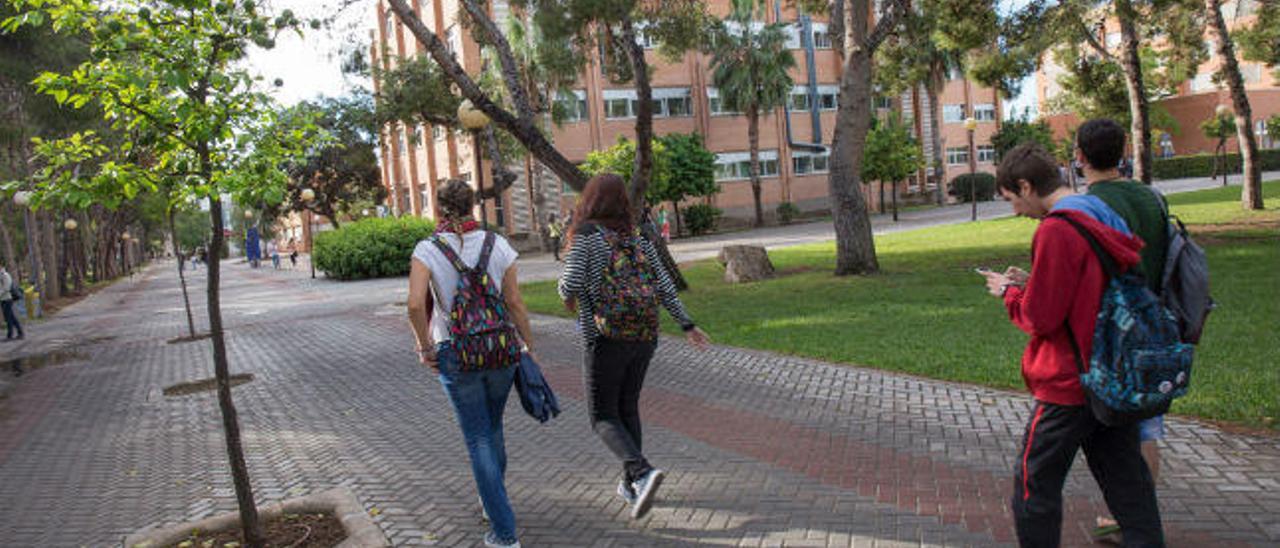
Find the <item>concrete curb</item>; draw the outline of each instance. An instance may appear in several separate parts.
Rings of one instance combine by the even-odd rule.
[[[268,520],[287,513],[331,512],[341,523],[348,537],[337,548],[380,548],[390,546],[385,536],[365,511],[352,491],[346,488],[336,488],[323,492],[270,504],[259,507],[260,520]],[[125,548],[158,548],[183,541],[195,530],[216,531],[238,526],[239,512],[231,512],[210,517],[199,521],[183,523],[164,528],[152,529],[127,536],[122,543]]]

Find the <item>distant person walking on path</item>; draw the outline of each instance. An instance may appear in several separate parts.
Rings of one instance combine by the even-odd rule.
[[[1018,540],[1023,547],[1055,547],[1061,544],[1062,488],[1077,451],[1083,449],[1089,466],[1121,528],[1125,547],[1157,547],[1165,545],[1152,477],[1139,450],[1137,425],[1107,426],[1097,420],[1087,405],[1079,379],[1076,348],[1081,356],[1091,356],[1097,316],[1108,278],[1089,242],[1071,223],[1082,226],[1123,271],[1138,265],[1141,240],[1110,227],[1079,209],[1056,209],[1059,202],[1075,196],[1061,180],[1050,155],[1036,144],[1018,146],[1004,156],[997,173],[997,188],[1016,214],[1042,220],[1033,238],[1031,273],[1010,266],[1004,273],[984,272],[989,293],[1002,299],[1011,322],[1031,336],[1022,359],[1022,375],[1036,402],[1017,461],[1012,506]]]
[[[585,344],[584,374],[592,426],[607,447],[622,461],[624,474],[617,493],[632,506],[631,517],[640,518],[648,511],[666,472],[649,464],[642,451],[641,425],[638,405],[645,374],[657,346],[659,301],[682,327],[691,343],[703,349],[710,340],[690,319],[676,293],[676,288],[651,242],[640,236],[633,224],[623,178],[607,173],[592,178],[586,185],[574,216],[577,224],[571,227],[563,277],[559,281],[559,293],[568,308],[578,312],[578,322]]]
[[[280,258],[278,246],[274,239],[267,242],[267,252],[271,259],[274,270],[279,270],[280,266]]]
[[[1169,244],[1167,207],[1153,188],[1129,179],[1117,166],[1116,162],[1123,162],[1122,156],[1126,142],[1125,130],[1117,123],[1108,119],[1094,119],[1086,122],[1078,128],[1075,154],[1082,166],[1087,182],[1087,195],[1101,201],[1120,218],[1125,228],[1141,238],[1145,244],[1140,252],[1141,260],[1135,268],[1143,275],[1149,288],[1158,296],[1162,293],[1162,280]],[[1138,422],[1141,452],[1154,480],[1158,481],[1160,466],[1159,440],[1165,438],[1163,414]],[[1095,538],[1119,532],[1119,526],[1111,519],[1099,518]]]
[[[287,249],[289,252],[289,259],[291,262],[291,269],[296,268],[299,253],[297,249],[297,242],[295,238],[290,238],[288,242]]]
[[[435,235],[418,243],[412,255],[408,307],[420,361],[438,370],[440,382],[452,404],[470,456],[473,473],[485,514],[490,521],[490,530],[485,537],[485,546],[518,547],[516,523],[504,482],[507,461],[503,435],[503,414],[522,352],[528,352],[531,330],[525,305],[519,292],[516,263],[517,253],[504,237],[481,229],[471,216],[475,195],[469,184],[453,179],[440,188],[436,197],[442,213]]]
[[[550,214],[548,218],[547,230],[553,251],[554,260],[558,262],[562,259],[560,256],[564,227],[555,214]]]
[[[8,272],[3,265],[0,265],[0,306],[6,326],[6,341],[14,339],[14,333],[17,333],[16,339],[20,340],[24,338],[22,327],[14,311],[14,306],[21,297],[21,290],[18,283]]]

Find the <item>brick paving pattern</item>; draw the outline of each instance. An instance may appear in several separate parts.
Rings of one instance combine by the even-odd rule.
[[[1017,446],[1031,402],[1023,395],[723,346],[702,354],[673,339],[660,345],[644,396],[647,453],[671,474],[651,515],[633,523],[613,491],[620,469],[588,428],[574,327],[564,320],[538,317],[533,323],[546,373],[562,400],[563,415],[540,426],[511,402],[507,424],[510,492],[526,546],[999,546],[1014,541],[1007,504]],[[404,280],[340,283],[306,278],[306,271],[250,270],[240,263],[225,266],[223,299],[232,372],[252,372],[257,379],[234,389],[257,497],[265,502],[342,485],[351,487],[395,545],[472,546],[485,531],[461,440],[451,409],[432,373],[415,363],[403,305]],[[169,399],[159,392],[166,385],[212,376],[209,342],[166,344],[186,331],[179,291],[169,263],[113,286],[28,330],[29,340],[0,346],[4,359],[72,348],[78,359],[25,372],[0,405],[0,546],[109,546],[136,530],[234,509],[216,402],[211,393]],[[1171,546],[1275,546],[1280,540],[1280,440],[1232,434],[1188,420],[1170,419],[1159,496]],[[1104,504],[1082,461],[1068,480],[1064,545],[1088,545],[1087,530]],[[203,303],[203,269],[193,275],[192,300]]]

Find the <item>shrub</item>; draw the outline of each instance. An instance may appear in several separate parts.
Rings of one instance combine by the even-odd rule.
[[[1214,161],[1214,154],[1206,153],[1154,159],[1153,167],[1153,179],[1171,179],[1191,177],[1208,177],[1213,175]],[[1258,160],[1262,171],[1280,170],[1280,149],[1265,149],[1258,151]],[[1238,153],[1227,153],[1225,157],[1225,169],[1228,173],[1237,174],[1242,173],[1243,163],[1241,157]]]
[[[695,204],[684,209],[684,221],[686,227],[694,236],[704,234],[714,229],[722,212],[719,208],[705,204]]]
[[[790,202],[782,202],[777,206],[776,211],[777,216],[781,224],[789,224],[802,213],[797,206]]]
[[[369,218],[343,225],[339,230],[319,233],[315,236],[315,247],[313,255],[317,268],[330,277],[345,280],[400,276],[408,273],[413,250],[417,243],[431,235],[435,226],[430,220],[414,217],[395,218]]]
[[[991,201],[995,194],[995,176],[989,173],[980,172],[972,174],[962,174],[952,179],[949,194],[958,198],[963,202],[969,202],[971,195],[976,194],[977,201]],[[972,186],[975,191],[970,191]]]

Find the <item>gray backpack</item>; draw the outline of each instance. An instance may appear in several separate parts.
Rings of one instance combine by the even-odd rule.
[[[1160,301],[1177,318],[1182,342],[1189,344],[1198,344],[1208,315],[1216,306],[1209,292],[1209,267],[1205,251],[1190,239],[1187,229],[1179,218],[1169,215],[1166,199],[1154,186],[1149,186],[1171,221],[1168,225],[1168,246],[1161,281]]]
[[[1169,242],[1162,279],[1160,299],[1163,305],[1174,314],[1178,321],[1182,342],[1190,344],[1198,344],[1209,312],[1216,306],[1209,293],[1209,266],[1204,250],[1191,240],[1185,226],[1179,218],[1171,217],[1173,222],[1169,224]]]

